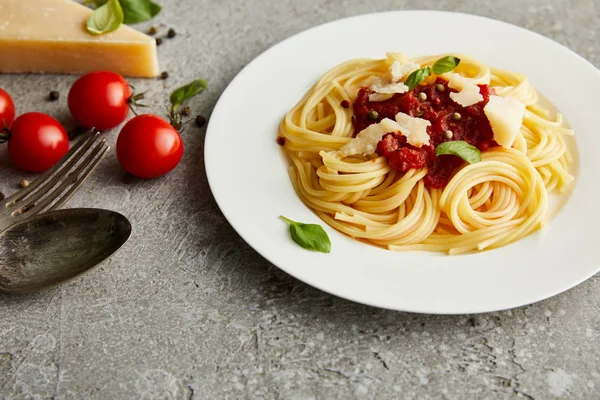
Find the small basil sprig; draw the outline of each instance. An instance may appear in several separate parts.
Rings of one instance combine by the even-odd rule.
[[[185,102],[203,91],[207,88],[207,81],[202,79],[197,79],[188,84],[178,88],[171,93],[170,98],[171,106],[169,109],[169,117],[170,123],[177,131],[182,131],[185,124],[191,120],[184,121],[184,116],[190,115],[191,109],[187,106],[181,107]]]
[[[479,149],[465,141],[450,141],[444,142],[440,144],[436,147],[435,152],[436,156],[445,155],[455,155],[460,157],[464,160],[469,163],[476,163],[481,161],[481,154]]]
[[[133,24],[143,22],[151,19],[157,15],[161,10],[160,6],[150,0],[120,0],[121,5],[124,13],[124,24]]]
[[[170,100],[172,107],[175,111],[187,100],[195,96],[200,93],[207,88],[207,81],[202,79],[198,79],[173,91],[170,96]]]
[[[111,32],[117,29],[122,23],[131,24],[147,21],[155,16],[161,11],[161,7],[150,0],[86,0],[85,4],[93,4],[96,8],[92,14],[88,19],[87,28],[90,33],[99,34]],[[110,20],[110,24],[105,23]]]
[[[405,83],[411,91],[415,89],[421,82],[431,74],[431,67],[426,67],[415,71],[410,74],[406,80]]]
[[[446,73],[451,71],[457,67],[460,63],[460,59],[454,56],[446,56],[441,58],[434,63],[432,67],[433,72],[438,75]]]
[[[281,215],[280,218],[289,224],[289,229],[291,237],[297,244],[306,249],[325,253],[329,253],[331,249],[331,244],[328,236],[324,229],[319,224],[306,224],[293,221]]]
[[[87,21],[86,25],[89,32],[95,35],[98,35],[114,31],[121,25],[124,19],[124,16],[122,8],[118,0],[108,0],[107,2],[96,9],[90,16]]]

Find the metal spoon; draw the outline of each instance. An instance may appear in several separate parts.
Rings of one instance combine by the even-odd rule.
[[[15,225],[0,233],[0,291],[14,293],[23,293],[39,291],[64,283],[90,270],[116,252],[128,239],[131,233],[131,225],[125,217],[113,211],[98,209],[65,209],[40,214]]]

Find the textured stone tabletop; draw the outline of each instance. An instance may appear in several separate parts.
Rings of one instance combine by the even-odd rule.
[[[421,399],[600,398],[600,277],[596,276],[571,291],[537,304],[509,311],[473,316],[426,316],[381,310],[338,299],[301,283],[272,266],[242,241],[219,212],[207,185],[203,152],[204,130],[192,126],[183,133],[186,150],[180,167],[162,179],[144,181],[127,178],[112,153],[68,206],[106,207],[125,214],[135,226],[131,240],[112,259],[87,275],[71,283],[43,293],[23,296],[0,295],[0,397],[10,399]],[[227,84],[249,61],[280,40],[310,27],[345,16],[384,10],[427,8],[468,12],[507,21],[551,37],[600,67],[600,4],[599,0],[421,1],[280,0],[262,1],[155,0],[165,8],[154,22],[174,27],[179,34],[159,47],[161,66],[171,76],[166,80],[130,80],[140,91],[148,90],[152,112],[164,113],[170,89],[200,76],[209,79],[209,89],[191,103],[194,109],[207,117]],[[0,86],[12,94],[20,112],[37,110],[49,113],[71,128],[65,97],[75,76],[0,75]],[[22,178],[34,178],[10,167],[4,145],[0,149],[0,190],[6,194],[13,192]],[[59,90],[61,99],[53,104],[44,100],[49,90]],[[114,146],[115,130],[106,139]]]

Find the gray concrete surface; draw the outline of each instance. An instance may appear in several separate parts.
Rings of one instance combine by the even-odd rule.
[[[132,239],[108,263],[82,278],[49,292],[24,296],[0,295],[0,396],[7,399],[508,399],[600,398],[600,279],[598,275],[569,292],[534,305],[510,311],[474,316],[425,316],[381,310],[341,300],[294,280],[265,261],[239,238],[220,213],[209,191],[203,165],[203,131],[192,127],[184,132],[186,151],[181,166],[163,179],[144,181],[127,178],[112,155],[71,202],[70,206],[106,207],[127,215],[135,225]],[[171,74],[168,80],[132,80],[139,90],[149,90],[153,112],[163,113],[170,89],[197,77],[208,77],[211,88],[192,103],[194,109],[208,116],[223,89],[243,66],[274,43],[312,26],[345,16],[381,10],[425,8],[464,11],[512,22],[555,39],[600,67],[600,2],[596,0],[471,1],[463,0],[416,1],[285,0],[259,1],[156,0],[165,7],[157,21],[174,27],[180,34],[159,47],[161,66]],[[14,95],[20,112],[36,110],[48,112],[72,127],[64,99],[74,76],[0,75],[0,85]],[[0,150],[0,191],[11,193],[22,178],[31,176],[12,169],[2,146]],[[49,104],[44,96],[53,88],[62,93],[61,101]],[[106,137],[114,144],[115,130]]]

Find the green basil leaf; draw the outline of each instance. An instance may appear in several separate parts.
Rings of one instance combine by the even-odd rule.
[[[459,65],[461,60],[459,58],[452,56],[448,56],[441,58],[434,63],[432,67],[433,72],[438,75],[446,73],[451,71]]]
[[[187,100],[195,96],[200,93],[207,88],[207,81],[202,79],[198,79],[173,91],[170,96],[170,101],[174,110],[175,110],[180,106]]]
[[[161,11],[161,7],[150,0],[120,0],[120,3],[123,9],[124,15],[124,24],[133,24],[146,21],[153,18],[155,16]]]
[[[423,80],[429,76],[431,72],[431,68],[430,67],[426,67],[415,71],[410,74],[406,80],[405,84],[408,86],[409,90],[414,90]]]
[[[87,22],[87,30],[94,35],[98,35],[114,31],[122,24],[124,17],[122,8],[118,0],[108,0],[105,4],[95,9],[88,19]]]
[[[82,2],[86,5],[90,4],[94,4],[94,5],[96,8],[101,6],[107,2],[109,0],[84,0],[84,2]]]
[[[297,244],[306,249],[325,253],[329,253],[331,249],[331,243],[325,230],[319,224],[306,224],[293,221],[281,215],[280,218],[288,223],[291,237]]]
[[[481,154],[479,149],[472,145],[464,141],[460,141],[450,141],[444,142],[440,144],[436,147],[435,152],[436,156],[445,155],[455,155],[460,157],[464,160],[469,163],[476,163],[481,161]]]

